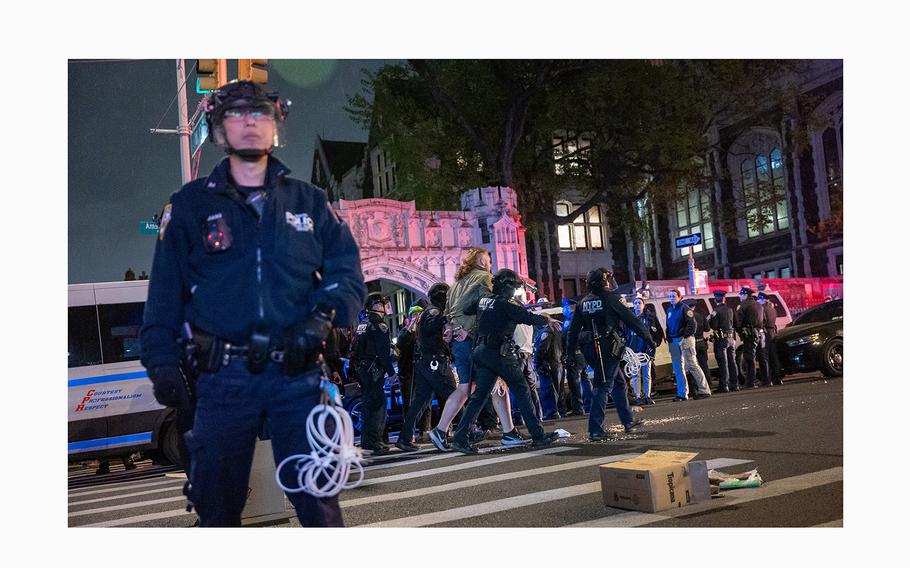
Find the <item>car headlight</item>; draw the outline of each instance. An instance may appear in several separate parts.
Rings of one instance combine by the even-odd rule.
[[[815,342],[820,338],[820,333],[816,333],[811,335],[799,338],[793,340],[789,340],[786,342],[787,346],[792,347],[803,345]]]

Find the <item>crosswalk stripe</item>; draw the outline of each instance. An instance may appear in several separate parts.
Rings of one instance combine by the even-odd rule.
[[[185,497],[181,495],[180,497],[166,498],[120,505],[91,509],[75,512],[70,512],[67,517],[74,517],[129,509],[180,501],[184,501]]]
[[[419,527],[465,519],[483,515],[505,511],[522,507],[584,495],[601,491],[600,481],[588,483],[527,494],[431,513],[377,522],[358,526],[365,527]],[[729,458],[722,458],[718,460],[707,460],[708,468],[726,467],[718,464],[728,463]]]
[[[839,519],[825,523],[815,525],[811,528],[843,528],[843,519]]]
[[[391,463],[384,463],[376,465],[370,465],[365,467],[365,471],[375,471],[398,467],[406,466],[458,457],[464,455],[453,451],[427,457]],[[491,446],[477,449],[479,454],[491,453],[497,451],[507,451],[507,449],[501,446]],[[424,452],[439,451],[434,447],[414,452],[409,455],[413,455]],[[394,457],[394,453],[393,455],[388,457]]]
[[[426,487],[408,491],[391,493],[341,501],[340,506],[344,508],[423,496],[486,484],[493,483],[538,475],[543,475],[628,459],[640,455],[640,453],[607,456],[526,470],[460,481],[442,485]]]
[[[516,496],[463,507],[455,508],[437,512],[383,521],[357,526],[362,527],[419,527],[469,518],[552,501],[565,499],[598,491],[600,487],[600,481]]]
[[[183,485],[183,481],[171,480],[162,481],[132,485],[119,485],[115,487],[78,492],[74,491],[69,491],[69,498],[77,498],[92,495],[116,492],[125,490],[142,489],[150,487],[158,487],[164,485],[171,485],[175,487],[180,487]]]
[[[163,519],[184,516],[195,516],[194,512],[188,512],[184,509],[145,514],[122,518],[82,525],[72,528],[95,527],[112,527]]]
[[[455,465],[394,475],[385,476],[371,479],[366,479],[361,483],[361,487],[428,476],[481,467],[512,461],[537,457],[545,455],[568,451],[576,450],[576,447],[566,446],[558,446],[541,450],[501,456],[493,458],[473,460]]]
[[[781,496],[822,485],[843,481],[843,467],[829,469],[763,483],[759,488],[724,492],[725,497],[677,509],[656,513],[624,512],[593,520],[571,525],[569,527],[636,527],[680,516],[684,516],[706,510],[726,507],[763,499]]]
[[[137,492],[113,495],[97,498],[79,501],[72,501],[67,504],[70,506],[85,505],[87,504],[136,497],[158,493],[165,492],[182,490],[184,484],[178,484],[167,487]]]

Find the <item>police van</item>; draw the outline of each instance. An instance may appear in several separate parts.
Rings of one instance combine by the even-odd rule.
[[[654,365],[655,369],[652,381],[652,389],[656,392],[660,385],[660,390],[666,390],[675,389],[675,378],[673,372],[671,359],[666,340],[656,349]],[[782,329],[793,320],[787,304],[780,295],[772,291],[766,291],[767,296],[774,306],[777,314],[776,323],[778,330]],[[645,299],[645,309],[656,315],[662,329],[666,332],[666,316],[670,306],[669,299],[665,296]],[[692,296],[684,296],[683,301],[691,306],[706,318],[714,310],[715,300],[712,294],[700,294]],[[556,319],[563,320],[561,307],[552,307],[539,310],[532,310],[536,313],[545,313]],[[725,297],[725,303],[735,311],[740,302],[738,293],[730,292]],[[718,367],[713,350],[713,344],[707,344],[709,370],[714,371]],[[741,343],[737,340],[737,359],[741,364]],[[626,296],[626,302],[631,309],[632,296]],[[593,377],[593,372],[589,366],[588,371],[589,376]],[[709,331],[706,336],[710,335]]]
[[[71,462],[128,455],[137,452],[160,456],[179,465],[178,436],[175,424],[175,410],[158,404],[153,395],[151,381],[139,361],[140,351],[139,335],[148,288],[148,280],[68,285],[68,455]]]

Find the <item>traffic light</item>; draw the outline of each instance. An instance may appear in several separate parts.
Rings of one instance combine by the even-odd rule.
[[[220,61],[217,59],[197,59],[196,70],[197,79],[196,86],[197,93],[202,94],[208,93],[217,89],[223,82],[220,76]]]
[[[241,80],[248,80],[255,83],[264,84],[268,83],[268,59],[238,59],[238,78]]]

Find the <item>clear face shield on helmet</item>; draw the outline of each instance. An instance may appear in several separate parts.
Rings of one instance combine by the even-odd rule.
[[[250,158],[270,154],[274,148],[283,147],[286,143],[285,122],[291,102],[280,99],[276,93],[267,93],[260,87],[233,83],[222,87],[223,91],[214,93],[205,99],[204,108],[211,134],[210,138],[212,143],[224,148],[227,152]],[[229,144],[226,125],[259,124],[269,120],[273,129],[270,144],[256,144],[252,147],[244,147],[234,148]]]

